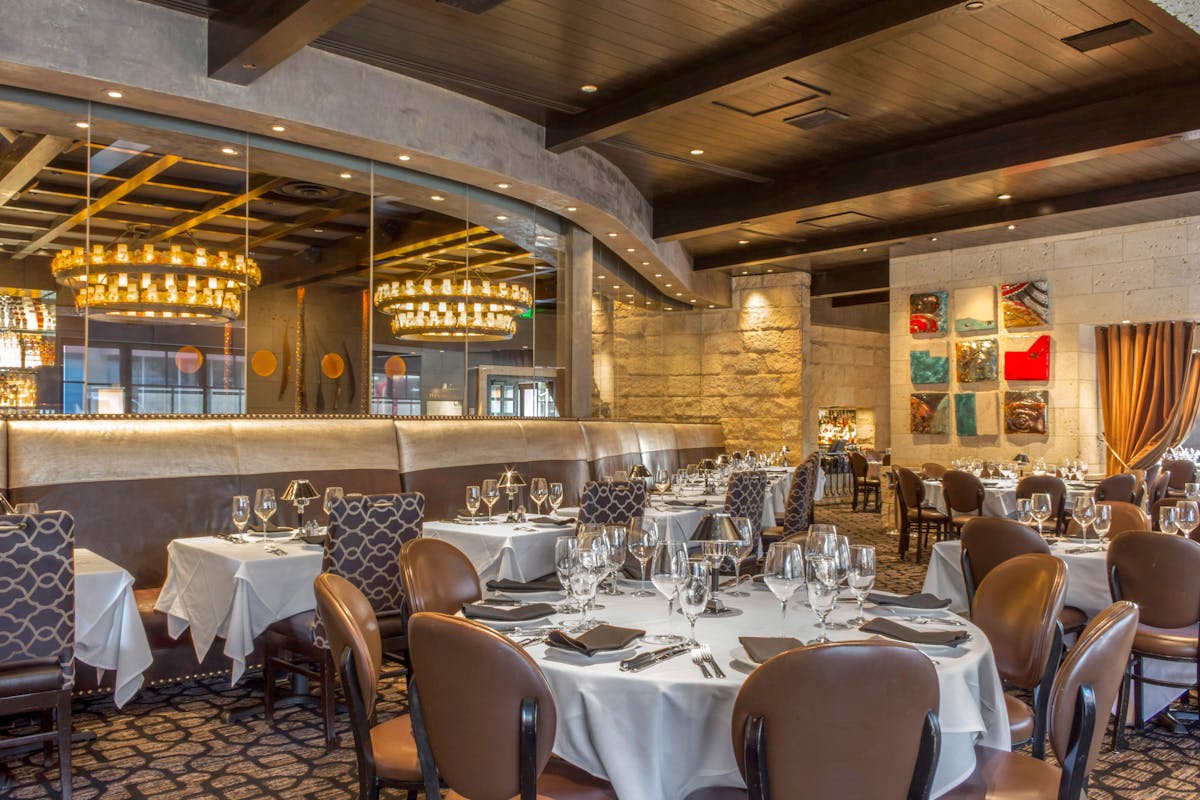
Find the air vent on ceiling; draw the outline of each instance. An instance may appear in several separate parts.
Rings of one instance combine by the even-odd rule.
[[[334,199],[342,195],[341,190],[319,184],[305,181],[291,181],[275,189],[272,193],[290,198],[311,201],[326,201]]]
[[[713,102],[714,105],[752,117],[757,117],[782,111],[797,105],[809,102],[830,95],[829,91],[789,76],[757,86],[749,90]]]
[[[810,130],[840,121],[849,118],[847,114],[828,107],[824,107],[807,113],[787,118],[784,122],[804,130]]]
[[[849,211],[821,217],[797,220],[796,224],[806,225],[825,230],[833,230],[861,224],[882,222],[883,220],[877,217],[857,212]]]
[[[505,0],[438,0],[439,3],[446,5],[475,14],[481,14],[505,2]]]
[[[1067,37],[1061,41],[1081,52],[1085,52],[1143,36],[1148,35],[1151,31],[1137,21],[1130,19]]]

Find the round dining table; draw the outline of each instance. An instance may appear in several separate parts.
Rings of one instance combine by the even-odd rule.
[[[695,789],[714,786],[743,786],[732,748],[731,717],[738,690],[755,666],[740,648],[738,636],[792,636],[806,642],[817,637],[816,616],[803,603],[803,590],[792,599],[785,624],[781,625],[780,604],[762,583],[750,582],[747,597],[721,596],[734,612],[724,617],[700,617],[695,631],[699,642],[708,645],[726,677],[706,678],[687,653],[634,673],[619,669],[620,659],[654,648],[640,641],[628,650],[588,659],[538,643],[527,648],[546,676],[556,700],[558,724],[554,750],[558,755],[594,774],[610,780],[621,800],[682,800]],[[915,612],[929,621],[920,630],[969,630],[973,638],[958,647],[921,647],[936,666],[940,687],[941,754],[934,781],[934,797],[965,779],[975,767],[974,746],[980,742],[992,748],[1009,749],[1009,732],[1002,687],[988,641],[981,632],[947,611],[916,612],[867,606],[867,616],[901,617]],[[597,617],[609,623],[659,633],[671,628],[674,633],[687,635],[687,620],[677,612],[668,622],[666,599],[599,594]],[[869,634],[853,629],[829,632],[833,641],[869,639]],[[832,618],[844,621],[853,616],[855,604],[842,602]],[[819,727],[826,721],[814,717],[812,724]],[[638,583],[621,583],[627,592]]]

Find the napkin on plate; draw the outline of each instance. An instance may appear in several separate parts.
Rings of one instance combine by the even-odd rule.
[[[703,500],[688,501],[684,500],[667,500],[664,505],[680,507],[707,507],[707,501]]]
[[[468,619],[486,621],[509,622],[518,622],[539,619],[555,613],[555,607],[546,603],[533,603],[510,608],[506,608],[480,604],[468,604],[463,606],[463,614]]]
[[[486,586],[489,591],[514,593],[527,592],[541,592],[562,591],[562,585],[558,578],[556,573],[551,573],[527,582],[521,582],[509,579],[494,579],[487,582]]]
[[[576,637],[572,637],[560,630],[552,630],[547,637],[547,646],[575,651],[587,656],[603,652],[623,649],[646,632],[642,630],[601,624]]]
[[[970,635],[964,631],[934,630],[917,630],[887,618],[876,618],[859,627],[860,631],[877,634],[899,641],[916,644],[947,646],[956,646],[969,640]]]
[[[952,603],[949,599],[942,599],[927,593],[894,596],[875,592],[867,594],[867,600],[877,605],[884,606],[894,606],[913,609],[930,610],[946,608]]]
[[[803,642],[793,637],[761,637],[743,636],[738,639],[751,660],[760,664],[781,653],[803,646]]]
[[[575,525],[577,521],[573,518],[557,518],[546,516],[533,516],[526,519],[528,523],[543,525],[552,525],[566,527]]]

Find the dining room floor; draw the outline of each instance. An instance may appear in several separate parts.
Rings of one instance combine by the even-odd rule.
[[[277,714],[274,728],[259,717],[229,725],[221,721],[221,713],[232,707],[253,705],[259,694],[245,682],[230,688],[226,679],[212,678],[187,684],[144,690],[119,712],[105,696],[77,701],[74,729],[96,733],[95,740],[74,745],[74,796],[77,800],[143,798],[301,798],[340,800],[357,796],[355,759],[345,715],[339,715],[340,748],[326,751],[318,716],[310,709],[291,709]],[[1088,793],[1090,799],[1149,800],[1156,798],[1194,798],[1200,795],[1200,725],[1193,724],[1186,735],[1175,735],[1153,728],[1129,738],[1126,751],[1114,756],[1105,744]],[[879,588],[901,592],[920,591],[926,567],[896,557],[896,534],[886,531],[877,514],[851,511],[847,502],[827,501],[817,505],[816,521],[834,523],[855,542],[878,546]],[[53,758],[48,769],[40,752],[3,760],[13,776],[8,790],[0,789],[0,797],[25,800],[58,796],[51,781],[58,773]],[[382,720],[404,710],[403,681],[397,678],[384,683],[379,713]],[[385,796],[402,797],[400,792],[385,792]]]

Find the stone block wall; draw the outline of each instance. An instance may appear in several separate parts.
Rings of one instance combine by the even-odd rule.
[[[890,446],[890,338],[889,333],[827,325],[812,325],[809,332],[812,343],[809,371],[812,400],[807,409],[809,425],[816,431],[818,409],[828,407],[855,408],[858,444],[883,450]]]

